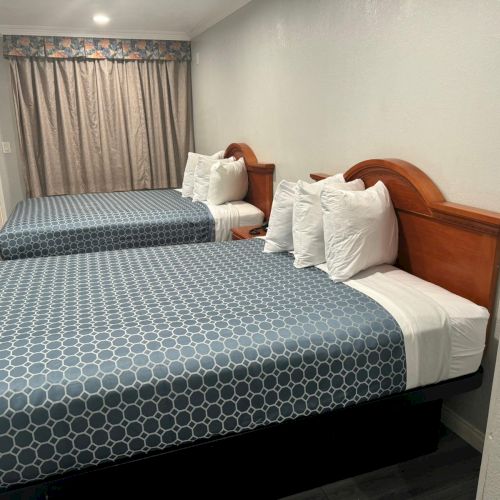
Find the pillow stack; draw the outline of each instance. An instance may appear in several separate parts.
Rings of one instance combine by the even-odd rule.
[[[278,186],[274,198],[264,250],[267,253],[275,252],[294,251],[294,265],[299,268],[315,266],[326,262],[330,278],[335,281],[345,281],[364,269],[381,264],[392,264],[396,260],[398,243],[398,228],[397,221],[388,190],[381,181],[366,190],[361,178],[346,183],[341,173],[316,183],[282,181]]]
[[[193,197],[194,181],[195,171],[198,161],[201,157],[217,159],[223,159],[225,153],[224,151],[220,151],[210,156],[202,155],[197,153],[189,152],[188,157],[185,168],[183,181],[182,188],[182,197]]]
[[[334,191],[361,191],[365,189],[364,182],[360,179],[349,182],[340,182],[334,177],[330,177],[322,181],[312,184],[299,181],[296,188],[293,215],[293,245],[295,257],[294,266],[300,268],[314,266],[324,263],[326,259],[322,208],[320,198],[322,191],[327,188]]]
[[[361,192],[350,192],[325,188],[321,195],[321,204],[323,212],[324,233],[326,252],[326,260],[329,274],[332,280],[337,282],[347,280],[359,272],[376,265],[387,264],[393,264],[397,258],[398,242],[398,224],[389,193],[385,185],[380,181],[373,186]]]
[[[215,205],[220,205],[228,202],[243,200],[247,194],[248,186],[248,177],[245,163],[243,158],[237,160],[233,157],[225,159],[222,151],[211,156],[207,156],[189,152],[185,171],[182,192],[182,197],[192,197],[193,202],[205,202]]]
[[[218,162],[212,166],[210,174],[209,186],[207,196],[207,203],[215,205],[220,205],[227,202],[243,200],[247,194],[248,188],[248,178],[246,166],[243,157],[238,160],[226,163]]]
[[[297,194],[305,185],[307,190],[309,186],[312,191],[317,192],[316,206],[320,209],[319,194],[322,187],[325,183],[346,184],[342,174],[336,174],[336,175],[313,184],[307,184],[301,181],[296,182],[291,182],[284,180],[279,183],[274,196],[264,250],[267,253],[290,251],[294,249],[294,233],[295,229],[294,214],[294,209],[296,206]]]
[[[293,249],[293,235],[292,231],[293,211],[296,183],[283,180],[279,184],[276,190],[273,200],[272,208],[269,220],[264,249],[266,253],[289,251]]]

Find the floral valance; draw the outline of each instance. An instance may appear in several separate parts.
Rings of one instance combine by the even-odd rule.
[[[150,60],[191,61],[191,47],[189,41],[149,40],[101,38],[45,36],[3,35],[4,57],[11,57],[68,58],[97,59],[126,60]]]

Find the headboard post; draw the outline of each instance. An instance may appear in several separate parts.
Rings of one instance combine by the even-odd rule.
[[[264,214],[264,220],[268,220],[270,215],[273,197],[273,177],[275,166],[274,164],[269,164],[259,163],[253,151],[247,144],[241,143],[232,143],[227,148],[225,152],[225,159],[233,156],[238,159],[243,157],[246,165],[248,176],[248,191],[245,200],[260,209]]]
[[[398,266],[413,274],[438,285],[487,308],[492,315],[494,313],[500,261],[500,213],[475,208],[463,205],[447,202],[438,188],[425,173],[410,163],[397,159],[373,159],[359,163],[348,170],[344,175],[346,182],[360,178],[368,188],[381,179],[388,189],[398,218],[400,235],[399,240]],[[319,180],[325,178],[328,174],[311,174],[312,179]]]

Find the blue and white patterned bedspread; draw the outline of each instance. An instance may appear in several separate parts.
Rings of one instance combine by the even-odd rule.
[[[208,207],[202,203],[194,203],[188,198],[183,198],[179,192],[173,189],[121,192],[46,197],[30,199],[20,202],[4,227],[0,232],[0,257],[6,260],[11,259],[92,252],[185,243],[200,243],[214,240],[214,220]]]
[[[238,431],[358,403],[405,390],[406,364],[402,332],[393,317],[374,300],[343,284],[335,284],[320,269],[295,269],[291,254],[263,254],[261,239],[230,242],[161,247],[0,262],[0,486],[6,486],[212,436]]]

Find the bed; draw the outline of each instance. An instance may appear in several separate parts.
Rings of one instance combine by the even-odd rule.
[[[250,147],[234,143],[225,150],[225,157],[244,158],[248,172],[249,188],[245,200],[217,206],[204,203],[193,203],[190,198],[182,198],[180,190],[170,189],[58,196],[29,199],[19,203],[0,233],[0,258],[5,260],[56,255],[61,255],[152,246],[230,240],[230,228],[246,225],[259,226],[269,216],[272,200],[272,179],[275,165],[259,163]]]
[[[189,491],[218,489],[220,497],[233,496],[223,489],[234,483],[243,490],[240,496],[273,497],[434,449],[437,443],[441,398],[476,388],[482,383],[480,365],[488,317],[494,303],[498,268],[500,215],[447,203],[432,182],[417,168],[398,160],[370,160],[348,170],[346,180],[361,177],[368,186],[382,178],[391,194],[400,224],[399,268],[383,267],[359,277],[355,283],[334,284],[320,268],[295,269],[290,254],[263,254],[260,239],[147,248],[0,262],[0,374],[0,484],[7,498],[68,497],[82,491],[100,495],[107,484],[115,492],[173,495],[187,486],[180,474],[190,471]],[[409,301],[427,317],[411,325],[414,340],[421,329],[425,341],[412,343],[396,317]],[[459,307],[453,300],[466,301],[471,312],[461,320],[452,312]],[[468,345],[463,345],[463,326],[472,324]]]

